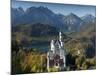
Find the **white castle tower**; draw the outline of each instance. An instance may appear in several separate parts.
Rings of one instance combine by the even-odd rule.
[[[54,40],[52,40],[51,43],[51,50],[54,54],[55,47],[54,44]]]
[[[64,44],[62,40],[63,38],[62,39],[62,34],[63,33],[59,32],[59,40],[61,45],[60,48],[60,57],[63,59],[64,67],[66,67],[66,60],[65,55]]]
[[[62,41],[63,37],[62,39],[62,34],[63,33],[59,32],[59,39],[55,41],[53,40],[51,40],[50,47],[50,49],[47,53],[47,68],[49,71],[49,68],[59,68],[60,70],[64,70],[62,69],[66,68],[66,53],[64,49],[64,42]]]
[[[62,36],[61,32],[59,32],[59,40],[61,44],[61,47],[63,47]]]

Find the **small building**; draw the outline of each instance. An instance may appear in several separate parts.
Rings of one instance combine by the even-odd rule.
[[[51,44],[50,48],[51,47],[49,51],[47,53],[47,70],[49,70],[51,68],[56,68],[60,70],[64,70],[66,67],[66,53],[64,47],[64,42],[62,40],[62,34],[63,33],[59,32],[59,39],[57,40],[51,40],[50,46]]]

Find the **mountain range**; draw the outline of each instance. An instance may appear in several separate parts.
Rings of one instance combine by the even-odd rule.
[[[35,7],[33,6],[28,8],[24,11],[25,10],[21,7],[17,8],[11,8],[11,14],[12,12],[11,16],[12,22],[12,26],[21,25],[27,24],[30,25],[39,23],[43,24],[47,25],[46,24],[57,28],[63,31],[65,30],[70,31],[80,31],[80,27],[84,25],[88,25],[90,23],[95,23],[96,21],[96,17],[92,16],[94,15],[88,14],[87,14],[81,17],[79,17],[73,13],[67,14],[69,15],[57,14],[55,13],[51,10],[46,7],[41,6],[39,7]]]
[[[21,44],[20,45],[26,48],[33,48],[41,51],[44,52],[48,51],[50,45],[50,41],[53,39],[57,39],[59,34],[59,30],[62,31],[63,35],[63,39],[65,44],[65,47],[69,49],[71,52],[75,52],[71,54],[76,54],[76,50],[76,49],[79,50],[85,51],[85,56],[89,58],[93,57],[95,56],[95,52],[96,40],[95,42],[96,34],[96,17],[92,16],[91,14],[87,14],[81,17],[78,16],[73,13],[67,14],[69,15],[57,14],[55,13],[46,7],[41,6],[39,7],[32,7],[25,9],[27,10],[22,10],[24,9],[20,7],[18,8],[12,8],[11,12],[12,26],[12,42],[17,41]],[[73,51],[74,49],[75,51]],[[81,54],[82,56],[82,53]]]

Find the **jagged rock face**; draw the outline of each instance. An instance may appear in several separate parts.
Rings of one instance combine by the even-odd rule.
[[[96,18],[90,14],[88,14],[84,16],[81,18],[85,23],[95,23],[96,22]]]
[[[69,28],[69,30],[78,30],[82,22],[82,21],[79,17],[72,13],[71,13],[65,17],[64,20],[64,21]]]
[[[12,8],[11,11],[12,15],[11,13],[12,19],[12,25],[14,26],[24,24],[30,24],[28,25],[38,23],[44,24],[48,24],[57,28],[58,28],[63,31],[65,30],[68,31],[79,31],[81,26],[82,26],[88,23],[95,23],[96,18],[93,16],[89,14],[90,15],[86,15],[82,17],[78,17],[78,16],[72,13],[71,13],[66,16],[61,14],[57,14],[55,13],[51,10],[46,7],[40,6],[41,7],[36,7],[32,6],[34,7],[30,7],[25,10],[27,11],[22,10],[24,9],[20,7],[18,8]]]
[[[24,12],[26,13],[23,13],[23,15],[17,18],[14,19],[16,20],[13,21],[13,25],[26,24],[35,24],[36,23],[47,24],[57,27],[62,27],[60,25],[64,26],[64,25],[60,18],[59,17],[58,18],[56,14],[47,8],[45,7],[39,6],[41,7],[34,7],[26,8],[28,9]],[[18,17],[17,16],[21,14],[16,15],[17,11],[16,13],[12,11],[12,12],[14,16],[14,17]],[[20,13],[19,11],[18,13]]]

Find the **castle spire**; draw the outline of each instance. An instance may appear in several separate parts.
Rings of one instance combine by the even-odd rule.
[[[62,35],[60,31],[59,34],[59,41],[62,41]]]
[[[61,44],[61,47],[63,47],[62,37],[62,33],[60,31],[59,33],[59,40]]]

